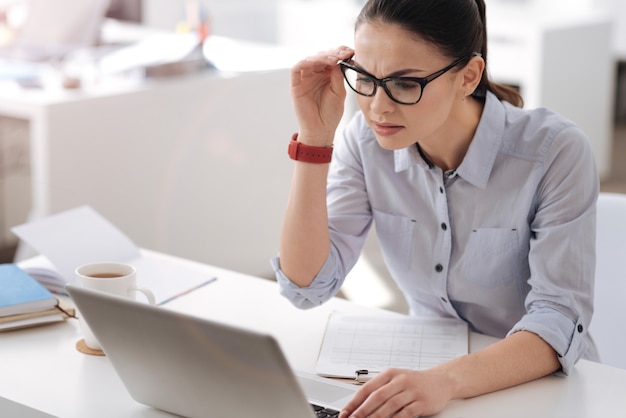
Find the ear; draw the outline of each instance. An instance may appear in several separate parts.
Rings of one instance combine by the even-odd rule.
[[[479,56],[473,56],[465,67],[463,68],[461,80],[462,84],[461,87],[465,97],[474,92],[480,82],[483,73],[485,68],[485,63],[483,58]]]

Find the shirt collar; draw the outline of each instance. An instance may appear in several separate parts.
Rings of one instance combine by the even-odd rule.
[[[421,166],[425,169],[429,169],[433,167],[431,162],[424,158],[420,154],[418,147],[414,144],[408,147],[394,151],[394,157],[395,171],[400,172],[407,169],[412,166],[417,164]]]
[[[486,187],[497,155],[501,145],[505,121],[505,109],[503,104],[492,92],[487,92],[483,112],[473,139],[463,160],[455,173],[473,185],[482,189]],[[431,169],[430,164],[420,154],[417,146],[412,146],[394,151],[395,171],[400,172],[416,164],[420,165],[426,169]]]
[[[505,108],[503,103],[491,92],[487,92],[484,109],[473,139],[461,164],[457,170],[457,174],[475,186],[484,189],[487,185],[494,163],[502,144],[505,122]]]

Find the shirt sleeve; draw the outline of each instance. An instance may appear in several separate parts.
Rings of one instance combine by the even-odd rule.
[[[531,235],[529,255],[530,275],[529,283],[531,288],[525,300],[526,313],[508,334],[524,330],[535,333],[552,346],[558,355],[563,374],[568,374],[587,349],[587,334],[593,311],[593,297],[595,266],[595,226],[596,202],[600,187],[594,158],[587,137],[577,127],[568,127],[557,135],[549,151],[545,166],[545,174],[538,190],[535,217],[531,221]]]
[[[281,270],[279,256],[271,260],[280,288],[280,292],[297,307],[305,309],[320,305],[337,294],[347,274],[357,261],[372,223],[372,216],[361,166],[358,141],[367,125],[360,116],[356,116],[346,128],[342,138],[335,147],[328,177],[327,200],[331,248],[328,258],[312,282],[308,287],[300,287],[292,282]]]
[[[289,300],[295,306],[301,309],[309,309],[321,305],[336,294],[343,283],[343,280],[334,274],[336,270],[334,258],[329,256],[322,268],[309,287],[301,287],[293,283],[280,269],[280,260],[278,256],[271,260],[280,289],[280,294]]]

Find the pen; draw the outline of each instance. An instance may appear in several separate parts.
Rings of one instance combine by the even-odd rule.
[[[172,296],[160,302],[158,305],[163,305],[183,296],[188,294],[196,290],[214,282],[217,280],[217,277],[213,277],[213,278],[201,283],[182,292]]]
[[[364,383],[368,381],[375,376],[372,375],[380,373],[377,371],[371,371],[367,369],[361,369],[355,371],[355,381],[358,383]]]

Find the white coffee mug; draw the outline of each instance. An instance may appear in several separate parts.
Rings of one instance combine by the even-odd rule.
[[[137,286],[137,277],[135,268],[129,264],[109,262],[99,262],[86,264],[81,266],[76,269],[77,282],[81,287],[134,299],[137,292],[144,294],[150,304],[155,304],[155,298],[152,292],[148,289]],[[79,313],[79,321],[85,343],[90,349],[97,350],[102,350],[102,348],[83,318]]]

